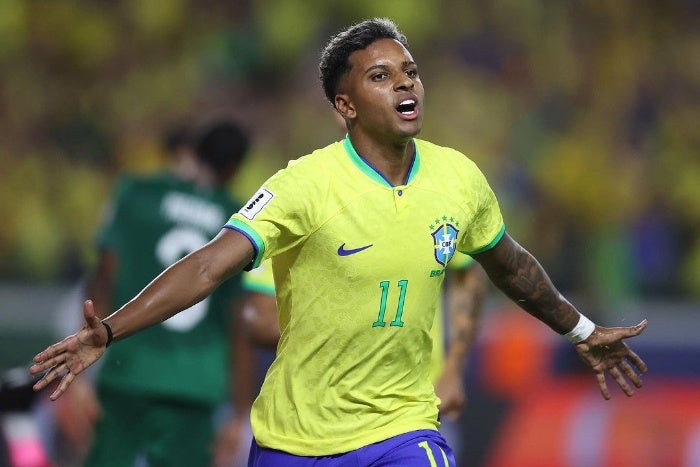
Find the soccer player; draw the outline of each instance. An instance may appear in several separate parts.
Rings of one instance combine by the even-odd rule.
[[[232,333],[242,327],[231,325],[241,301],[238,277],[226,282],[211,296],[159,325],[153,327],[106,353],[96,382],[101,415],[96,423],[94,441],[85,466],[133,466],[138,458],[150,465],[187,466],[212,464],[214,437],[217,427],[213,416],[234,388],[238,414],[224,424],[216,455],[246,426],[252,395],[252,370],[247,374],[231,362],[243,342]],[[232,211],[241,207],[228,193],[226,186],[246,156],[249,145],[249,136],[238,124],[227,120],[215,120],[204,124],[191,135],[184,129],[176,129],[166,135],[165,148],[171,159],[169,170],[148,176],[123,175],[117,184],[110,216],[102,227],[99,242],[99,261],[89,287],[98,316],[107,316],[113,307],[125,303],[163,269],[203,245],[217,233]],[[74,396],[70,406],[63,404],[64,419],[82,419],[78,411],[93,398],[91,388],[83,380],[80,386],[70,388]]]
[[[31,373],[46,372],[34,387],[38,390],[60,377],[60,383],[50,397],[58,398],[82,370],[100,358],[108,346],[162,321],[211,294],[225,279],[272,257],[281,335],[276,355],[250,413],[254,437],[249,458],[250,466],[421,465],[454,465],[453,453],[438,431],[438,399],[429,378],[431,346],[430,330],[438,305],[445,268],[457,250],[470,254],[483,267],[493,283],[525,310],[574,343],[577,352],[593,371],[604,399],[610,398],[606,372],[629,397],[642,383],[639,372],[646,372],[646,365],[622,340],[638,335],[646,326],[646,320],[633,327],[607,328],[593,324],[559,293],[536,259],[507,234],[496,197],[477,166],[460,152],[416,138],[422,127],[424,91],[416,63],[407,48],[406,38],[389,19],[372,19],[356,24],[332,37],[321,54],[320,75],[326,97],[347,122],[349,136],[292,162],[267,180],[213,240],[167,269],[130,301],[102,321],[96,317],[91,300],[84,303],[85,325],[81,330],[35,355]]]

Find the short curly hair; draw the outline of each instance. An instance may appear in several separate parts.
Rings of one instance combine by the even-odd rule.
[[[376,41],[382,39],[395,39],[408,48],[408,43],[405,35],[399,31],[395,23],[388,18],[372,18],[353,25],[333,36],[321,52],[319,67],[319,74],[323,89],[326,97],[333,107],[339,79],[350,70],[349,56],[355,51],[364,49]]]

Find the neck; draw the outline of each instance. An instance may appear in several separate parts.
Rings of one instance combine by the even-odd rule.
[[[396,186],[404,184],[413,160],[415,149],[414,143],[412,138],[396,142],[383,143],[372,140],[350,133],[350,138],[353,146],[358,154],[366,160],[386,178],[391,184]]]

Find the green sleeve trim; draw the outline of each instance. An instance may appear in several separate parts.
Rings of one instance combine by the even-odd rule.
[[[250,292],[255,292],[260,293],[271,296],[275,296],[275,288],[266,285],[255,283],[248,283],[244,282],[244,289]]]
[[[493,248],[501,239],[505,233],[505,224],[502,224],[497,234],[493,240],[487,245],[477,250],[471,252],[467,252],[467,254],[472,255],[484,252]]]
[[[255,256],[250,264],[243,269],[250,270],[257,268],[262,261],[265,250],[265,243],[261,236],[247,224],[237,219],[231,218],[224,227],[236,230],[247,237],[256,251]]]
[[[447,265],[447,270],[458,271],[465,271],[471,268],[476,262],[472,257],[467,255],[463,255],[463,257],[455,257],[454,255]]]

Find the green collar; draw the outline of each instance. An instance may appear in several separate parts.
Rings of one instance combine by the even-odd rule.
[[[375,181],[381,184],[390,187],[394,187],[379,171],[360,155],[357,152],[353,146],[348,133],[346,135],[343,144],[346,151],[352,161],[362,172]],[[414,157],[404,185],[408,185],[416,176],[420,166],[420,159],[417,147],[414,139]]]

